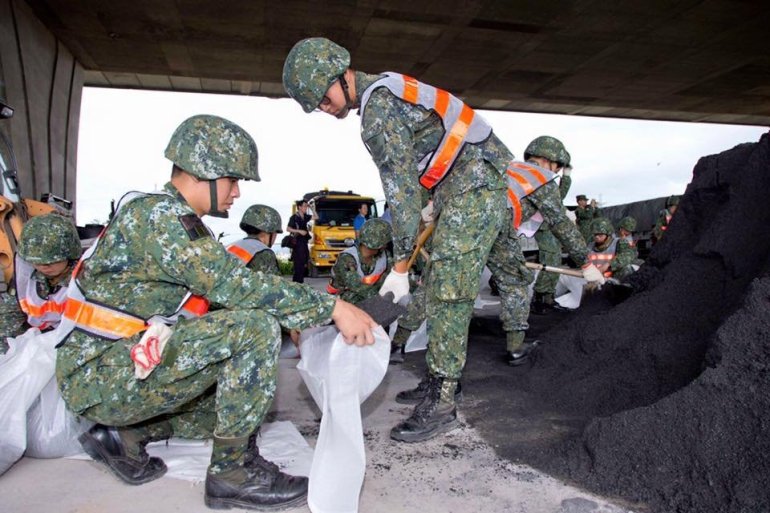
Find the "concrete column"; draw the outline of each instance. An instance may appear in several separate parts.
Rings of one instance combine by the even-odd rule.
[[[37,18],[26,3],[20,0],[0,0],[0,81],[5,86],[0,88],[0,95],[4,94],[6,103],[15,109],[14,118],[0,121],[0,130],[11,140],[17,159],[17,170],[22,197],[37,199],[44,193],[52,193],[72,201],[76,201],[76,160],[80,107],[84,76],[83,69],[70,52]]]

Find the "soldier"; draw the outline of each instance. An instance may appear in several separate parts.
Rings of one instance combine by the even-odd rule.
[[[618,224],[618,236],[621,240],[625,240],[630,246],[635,247],[635,242],[633,236],[637,223],[634,217],[630,216],[625,216]]]
[[[532,156],[543,157],[555,162],[565,160],[559,184],[559,192],[562,202],[566,196],[572,183],[571,174],[570,156],[560,141],[552,137],[546,136],[541,136],[532,141],[525,150],[525,161]],[[538,245],[538,262],[543,265],[550,266],[560,266],[562,262],[562,247],[558,240],[551,231],[548,223],[542,223],[535,234],[535,239]],[[540,272],[534,284],[534,295],[532,303],[532,311],[537,314],[545,314],[555,307],[554,293],[558,280],[558,275],[554,273]]]
[[[283,81],[286,91],[309,113],[316,109],[343,119],[351,108],[358,107],[361,115],[361,136],[379,170],[386,198],[392,209],[395,265],[383,284],[379,294],[393,292],[396,301],[409,292],[407,262],[416,238],[422,205],[421,187],[432,193],[435,221],[430,273],[426,284],[426,309],[429,342],[427,356],[429,375],[413,392],[423,397],[410,417],[391,430],[391,437],[399,441],[414,442],[429,439],[458,426],[454,394],[465,363],[468,328],[484,265],[506,278],[524,272],[521,252],[511,218],[517,226],[524,211],[520,190],[506,194],[506,177],[513,156],[482,117],[451,94],[397,73],[367,74],[350,69],[350,52],[325,38],[311,38],[299,42],[292,48],[284,64]],[[531,192],[537,188],[556,191],[544,184],[554,175],[549,171],[545,174],[527,174],[536,183],[524,182]],[[512,292],[518,285],[503,284],[495,276],[501,291]],[[602,280],[601,274],[594,268],[586,273],[593,280]],[[585,259],[585,244],[575,257],[579,263]],[[513,175],[523,179],[525,171],[511,169]],[[511,211],[506,205],[506,195],[514,207]],[[528,305],[526,295],[516,299]],[[554,218],[553,223],[561,229],[563,225]],[[575,227],[555,206],[570,226]]]
[[[14,280],[9,297],[15,297],[17,302],[14,308],[9,303],[9,309],[0,321],[4,326],[4,335],[1,346],[5,345],[5,336],[15,336],[21,334],[27,326],[35,327],[43,331],[54,328],[58,325],[64,307],[66,295],[66,285],[71,272],[81,253],[81,247],[77,231],[72,221],[59,214],[51,213],[31,218],[24,226],[15,258],[14,271]]]
[[[592,221],[600,215],[596,206],[596,202],[593,198],[589,204],[587,197],[581,194],[575,197],[578,204],[577,208],[575,209],[576,223],[587,244],[592,241],[591,226]]]
[[[281,224],[281,218],[278,212],[271,207],[264,205],[252,205],[245,211],[240,224],[240,228],[247,233],[246,237],[229,245],[226,250],[239,258],[249,269],[275,275],[280,275],[276,257],[271,248],[274,243],[278,233],[282,233]]]
[[[199,114],[184,121],[173,134],[164,154],[173,164],[170,182],[158,194],[131,194],[123,198],[110,224],[78,265],[70,282],[66,307],[59,330],[64,337],[57,356],[57,380],[68,409],[98,423],[80,439],[85,451],[126,483],[137,485],[158,478],[167,470],[162,460],[147,455],[145,444],[173,436],[213,436],[213,450],[205,484],[205,503],[212,508],[280,509],[303,503],[307,490],[307,479],[285,475],[256,452],[256,433],[270,405],[275,390],[279,345],[279,323],[289,328],[304,328],[333,320],[348,342],[360,345],[373,343],[371,318],[352,305],[281,278],[249,270],[214,239],[199,217],[207,214],[224,216],[239,194],[239,180],[258,180],[256,143],[242,128],[223,118]],[[207,302],[219,304],[223,309],[206,313]]]
[[[679,196],[673,195],[667,199],[665,204],[666,208],[660,212],[655,227],[653,228],[652,239],[653,244],[660,240],[667,229],[670,222],[678,207],[679,201]]]
[[[594,241],[590,247],[589,260],[601,270],[605,277],[614,277],[618,279],[628,278],[634,271],[632,265],[636,263],[637,255],[636,250],[625,240],[615,237],[612,223],[607,218],[596,218],[592,224],[592,229]]]
[[[329,293],[334,294],[351,303],[356,304],[377,294],[384,281],[384,277],[391,268],[386,249],[388,244],[392,239],[392,230],[388,223],[380,219],[369,219],[362,225],[356,245],[341,252],[331,271],[331,277],[326,289]]]

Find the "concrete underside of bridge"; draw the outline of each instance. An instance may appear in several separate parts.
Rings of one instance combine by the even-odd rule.
[[[596,116],[763,125],[770,124],[770,55],[767,51],[766,27],[770,25],[770,3],[754,1],[704,0],[603,1],[599,0],[486,1],[448,0],[427,2],[346,0],[319,2],[300,0],[273,2],[258,0],[144,0],[103,2],[98,0],[0,0],[0,95],[17,110],[13,119],[0,124],[0,132],[13,143],[22,195],[35,198],[48,191],[75,200],[77,139],[82,86],[91,86],[285,97],[281,81],[282,62],[293,44],[306,36],[327,36],[350,49],[354,68],[372,72],[391,70],[406,73],[454,93],[476,108]]]

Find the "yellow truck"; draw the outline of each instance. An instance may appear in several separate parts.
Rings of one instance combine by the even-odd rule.
[[[355,233],[353,224],[362,204],[368,204],[368,218],[377,217],[377,210],[374,198],[360,195],[352,192],[331,191],[327,189],[304,194],[303,198],[309,202],[313,202],[318,219],[312,223],[310,246],[309,273],[311,277],[317,277],[320,272],[327,271],[334,265],[340,252],[355,244]]]

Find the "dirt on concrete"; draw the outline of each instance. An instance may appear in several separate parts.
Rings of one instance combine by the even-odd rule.
[[[720,154],[702,158],[695,167],[691,181],[668,230],[632,282],[636,292],[626,301],[614,306],[605,294],[589,298],[577,313],[553,316],[545,324],[532,316],[533,331],[543,342],[531,365],[509,370],[498,362],[504,346],[491,323],[475,322],[464,383],[466,394],[474,399],[464,409],[469,422],[494,441],[500,455],[535,467],[599,493],[622,498],[642,509],[658,512],[770,512],[770,220],[770,137],[766,133],[758,143],[745,144]]]

